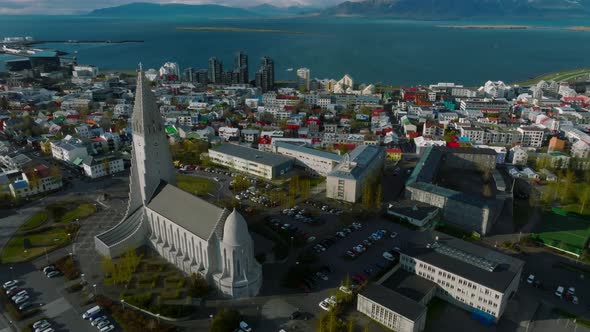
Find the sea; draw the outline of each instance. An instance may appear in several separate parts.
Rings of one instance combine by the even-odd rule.
[[[479,85],[488,80],[502,80],[506,82],[525,80],[544,73],[590,66],[590,32],[564,30],[570,26],[590,26],[590,20],[568,20],[446,21],[422,21],[391,19],[339,18],[306,17],[300,18],[228,19],[158,19],[100,18],[85,16],[0,16],[0,38],[10,36],[31,36],[38,40],[143,40],[143,43],[107,44],[43,44],[38,47],[63,50],[77,57],[78,63],[95,65],[104,70],[133,70],[141,62],[144,68],[158,68],[166,61],[178,62],[181,67],[206,68],[208,59],[214,56],[222,59],[225,69],[233,68],[233,55],[238,51],[245,51],[249,56],[250,78],[254,76],[261,56],[269,56],[275,60],[276,80],[293,80],[299,67],[309,67],[312,77],[338,79],[348,73],[359,83],[376,83],[392,85],[430,84],[440,82],[453,82],[470,86]],[[502,24],[535,26],[530,29],[452,29],[439,27],[443,25],[470,25],[475,24],[498,25]],[[282,30],[278,33],[231,31],[196,31],[178,30],[177,27],[223,27],[247,29]],[[0,55],[0,71],[6,60],[15,58],[8,55]]]

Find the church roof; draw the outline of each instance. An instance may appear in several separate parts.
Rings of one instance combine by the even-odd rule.
[[[150,209],[168,219],[181,227],[203,239],[208,239],[214,230],[224,210],[204,200],[182,190],[172,185],[163,183],[164,184],[154,196],[147,206]]]
[[[234,209],[230,215],[226,219],[223,232],[223,243],[234,246],[240,246],[248,244],[251,240],[250,235],[248,231],[248,227],[245,220],[241,214]]]

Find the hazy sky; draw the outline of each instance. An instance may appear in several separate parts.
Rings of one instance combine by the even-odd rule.
[[[0,14],[59,14],[84,13],[93,9],[119,5],[132,2],[180,3],[193,4],[211,3],[235,6],[249,6],[258,4],[267,3],[279,6],[306,5],[312,5],[316,7],[321,7],[340,3],[345,0],[216,0],[117,0],[19,0],[0,0]]]

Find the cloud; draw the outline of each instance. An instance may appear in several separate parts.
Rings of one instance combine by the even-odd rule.
[[[71,14],[88,12],[94,9],[120,5],[132,2],[176,3],[193,4],[202,4],[206,3],[217,4],[221,4],[231,6],[251,6],[264,3],[267,3],[278,6],[311,6],[320,7],[333,5],[341,2],[344,0],[224,0],[220,1],[212,0],[103,0],[99,1],[93,0],[0,0],[0,14]]]

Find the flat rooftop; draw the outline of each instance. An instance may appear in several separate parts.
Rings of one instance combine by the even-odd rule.
[[[431,292],[436,289],[437,285],[433,282],[424,278],[401,269],[400,269],[381,284],[381,285],[390,289],[417,302],[421,301]]]
[[[439,232],[416,232],[401,248],[402,253],[472,281],[499,292],[504,292],[509,285],[523,268],[524,262],[520,260],[497,251],[473,244]]]
[[[280,141],[275,143],[275,146],[286,149],[308,154],[322,158],[331,160],[337,162],[341,162],[342,156],[337,154],[319,150],[316,149]]]
[[[377,284],[371,284],[359,294],[377,303],[382,306],[387,308],[413,321],[415,321],[425,313],[427,309],[424,305],[420,304],[413,300],[384,286]]]
[[[433,212],[437,210],[438,208],[429,204],[418,201],[410,200],[402,200],[390,203],[388,210],[394,213],[410,217],[414,219],[421,220],[427,217]]]
[[[253,162],[273,167],[281,165],[285,163],[292,162],[293,158],[288,157],[278,154],[266,152],[233,144],[223,144],[221,145],[210,149],[210,150]]]

